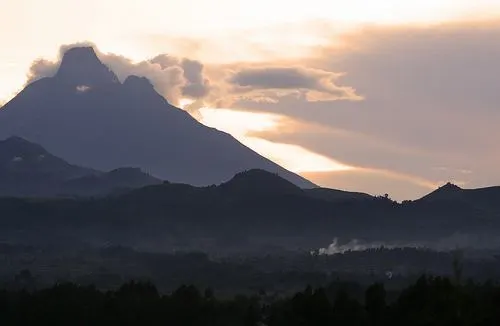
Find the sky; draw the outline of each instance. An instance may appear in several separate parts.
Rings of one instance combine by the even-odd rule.
[[[111,67],[121,79],[131,74],[147,76],[166,99],[189,112],[202,123],[229,132],[241,142],[274,161],[322,186],[381,195],[386,193],[396,200],[417,198],[448,181],[469,188],[500,185],[500,151],[498,147],[500,115],[500,42],[494,41],[500,39],[500,0],[389,0],[385,1],[363,0],[337,1],[311,0],[304,2],[261,0],[248,1],[230,0],[137,1],[99,0],[0,0],[0,104],[9,100],[30,81],[53,74],[62,51],[69,45],[89,42],[95,46],[102,61]]]

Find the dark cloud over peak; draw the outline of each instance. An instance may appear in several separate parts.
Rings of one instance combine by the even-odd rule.
[[[252,93],[256,99],[269,98],[270,93],[274,93],[275,97],[280,97],[288,95],[299,94],[309,101],[361,100],[363,98],[357,94],[354,88],[346,86],[340,86],[336,83],[342,74],[319,69],[300,67],[272,66],[266,66],[264,67],[252,67],[240,69],[232,74],[228,79],[235,93]]]
[[[199,61],[186,58],[178,58],[165,54],[161,54],[150,60],[151,63],[159,65],[163,70],[173,66],[181,66],[183,71],[183,76],[186,82],[182,89],[182,95],[194,99],[204,98],[210,92],[210,83],[208,78],[204,74],[204,65]]]

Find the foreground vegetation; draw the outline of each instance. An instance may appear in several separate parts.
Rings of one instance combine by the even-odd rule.
[[[472,282],[461,284],[448,278],[422,276],[415,283],[403,290],[394,298],[388,300],[383,283],[376,283],[366,289],[362,298],[356,298],[350,291],[348,285],[342,286],[338,284],[314,289],[310,287],[290,297],[269,299],[264,293],[251,297],[239,296],[224,300],[220,299],[209,289],[199,290],[193,286],[183,286],[169,294],[161,295],[153,284],[141,282],[129,282],[115,290],[103,292],[92,286],[81,286],[71,283],[59,284],[47,289],[33,291],[19,290],[0,290],[0,325],[7,325],[114,325],[255,325],[264,324],[269,326],[320,325],[455,325],[500,325],[500,286],[492,283],[476,284]]]

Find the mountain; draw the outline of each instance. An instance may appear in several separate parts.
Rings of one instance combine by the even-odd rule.
[[[140,169],[132,168],[122,168],[106,173],[73,165],[51,154],[41,146],[19,137],[11,137],[0,142],[0,196],[29,196],[44,197],[65,195],[74,196],[84,196],[105,195],[121,189],[131,189],[161,183],[161,181],[144,173]]]
[[[448,183],[418,200],[419,202],[434,203],[442,203],[451,202],[456,204],[460,202],[466,203],[477,206],[485,205],[490,206],[500,206],[500,186],[489,187],[473,189],[463,189],[451,183]]]
[[[426,201],[450,200],[458,199],[456,198],[460,197],[464,192],[464,189],[461,188],[449,182],[444,185],[440,187],[436,190],[428,194],[419,200]]]
[[[489,212],[495,212],[495,218],[500,219],[500,186],[472,189],[463,189],[451,183],[448,183],[418,200],[416,202],[421,204],[445,207],[449,206],[467,209],[473,208],[479,211],[478,215],[487,216]],[[484,214],[481,212],[488,212]]]
[[[247,195],[258,195],[263,196],[276,194],[283,195],[288,194],[299,195],[303,195],[303,190],[289,181],[276,174],[264,170],[256,169],[245,171],[237,174],[229,181],[220,185],[222,190],[232,194]]]
[[[314,184],[274,163],[246,147],[228,134],[201,124],[184,111],[169,104],[145,77],[129,76],[122,84],[110,69],[101,63],[91,47],[71,48],[65,53],[55,76],[34,81],[30,84],[0,110],[0,139],[16,135],[40,144],[53,154],[78,165],[106,171],[126,166],[137,167],[160,179],[201,186],[221,183],[228,180],[236,173],[257,168],[277,173],[301,188],[314,188]]]

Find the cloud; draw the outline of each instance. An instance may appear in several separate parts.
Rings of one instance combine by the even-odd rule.
[[[206,96],[210,90],[210,83],[208,78],[204,78],[203,73],[203,65],[199,61],[187,59],[183,59],[181,63],[184,70],[184,76],[189,83],[183,87],[183,95],[193,98],[202,98]]]
[[[320,125],[330,131],[315,131],[311,129],[297,129],[292,132],[268,131],[255,135],[271,141],[295,144],[350,165],[410,175],[435,183],[448,180],[462,182],[468,187],[481,187],[500,183],[500,154],[498,147],[500,115],[498,89],[500,82],[500,45],[490,40],[500,38],[500,22],[495,23],[447,24],[423,27],[406,27],[383,28],[369,26],[344,36],[340,46],[335,45],[318,49],[314,57],[302,59],[298,64],[328,71],[345,71],[342,81],[364,95],[364,101],[309,102],[302,98],[283,98],[276,103],[244,101],[240,106],[253,111],[277,113],[307,123]],[[361,187],[368,182],[367,178],[353,178],[348,181]],[[329,178],[329,186],[341,185],[339,179]],[[408,199],[422,193],[417,189],[411,189]],[[397,187],[388,183],[388,189]],[[384,183],[378,182],[380,190]]]
[[[56,72],[59,65],[59,63],[43,59],[36,59],[32,64],[29,69],[27,77],[27,81],[26,85],[44,77],[49,77],[53,76]]]
[[[43,59],[36,60],[31,66],[28,75],[28,83],[41,78],[53,76],[59,67],[61,59],[66,51],[71,48],[81,46],[92,46],[101,61],[109,67],[118,77],[123,82],[130,74],[148,78],[158,92],[174,105],[180,105],[182,98],[192,99],[192,103],[183,109],[195,114],[202,107],[212,107],[229,108],[241,101],[249,101],[257,103],[276,103],[289,96],[303,99],[310,102],[319,101],[360,100],[362,99],[352,87],[338,85],[338,81],[344,74],[321,69],[317,69],[285,64],[278,64],[272,63],[257,65],[249,63],[237,63],[229,66],[221,65],[212,65],[208,71],[202,62],[188,58],[182,58],[166,54],[161,54],[147,60],[135,62],[124,56],[111,53],[100,52],[95,44],[88,42],[84,42],[60,46],[59,59],[54,62]]]
[[[182,87],[182,95],[187,98],[196,99],[205,97],[210,92],[210,81],[204,74],[204,65],[198,61],[185,58],[178,58],[164,54],[161,54],[148,61],[154,64],[158,64],[162,70],[168,69],[172,67],[178,67],[182,68],[183,78],[185,79],[185,83]]]
[[[278,66],[265,66],[261,67],[253,67],[243,68],[237,71],[233,72],[227,81],[231,86],[231,94],[243,94],[236,97],[259,102],[267,102],[276,103],[282,97],[291,95],[304,98],[309,101],[362,100],[361,96],[357,95],[355,90],[351,87],[337,85],[337,81],[344,74],[317,69],[302,67]]]
[[[157,91],[173,104],[177,106],[182,98],[189,98],[195,100],[201,99],[209,93],[210,87],[210,83],[204,71],[204,66],[201,62],[184,58],[179,58],[163,54],[157,56],[150,60],[135,62],[121,55],[100,52],[95,44],[88,42],[84,42],[60,46],[59,59],[54,62],[43,59],[38,59],[31,65],[28,75],[28,83],[32,82],[40,78],[53,76],[57,71],[64,53],[70,48],[82,46],[92,46],[96,52],[101,61],[109,67],[118,77],[123,82],[129,75],[135,75],[148,78],[152,83]]]

